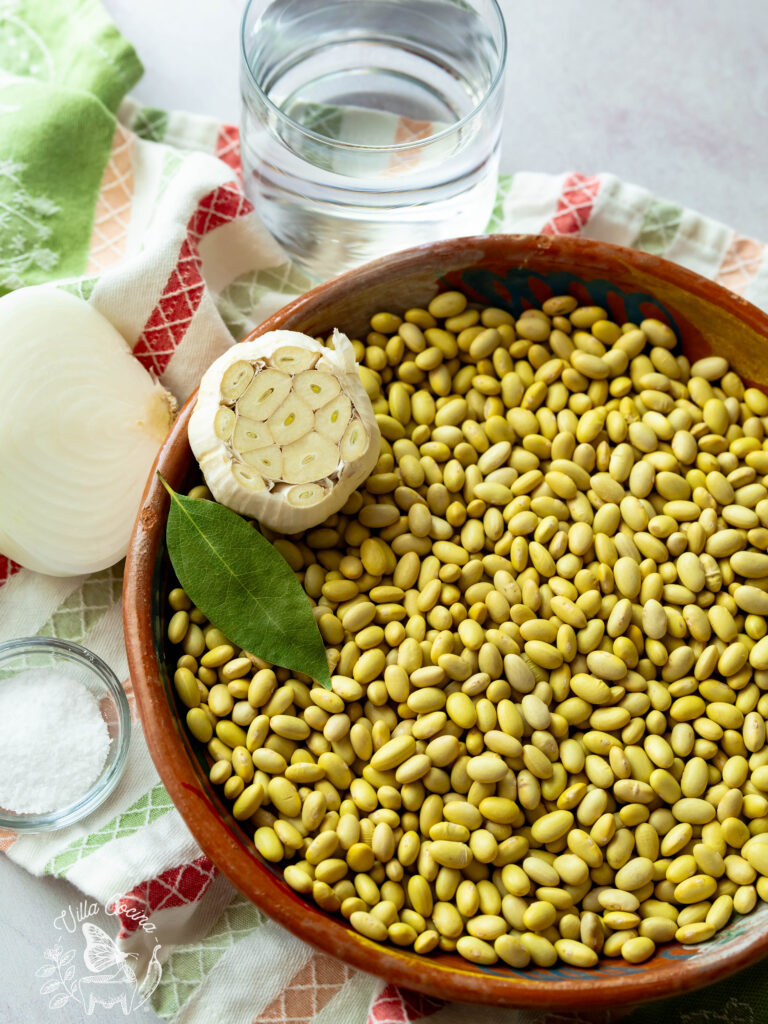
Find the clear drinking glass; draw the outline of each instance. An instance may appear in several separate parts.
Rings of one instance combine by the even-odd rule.
[[[506,43],[504,21],[497,0],[250,0],[244,12],[241,36],[241,80],[243,103],[241,142],[245,188],[272,234],[299,266],[316,279],[324,279],[380,255],[420,243],[482,231],[488,223],[496,192]]]

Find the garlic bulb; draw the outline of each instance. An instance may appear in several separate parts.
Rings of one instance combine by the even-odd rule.
[[[112,324],[88,303],[52,286],[23,288],[0,298],[0,485],[0,552],[28,568],[58,577],[94,572],[112,565],[125,555],[140,500],[153,460],[172,423],[177,403],[142,367]]]
[[[189,441],[211,492],[218,501],[236,511],[254,517],[267,526],[290,534],[313,526],[340,509],[354,489],[368,476],[378,459],[380,435],[368,396],[359,379],[352,346],[346,335],[334,330],[332,350],[303,333],[276,330],[249,342],[238,344],[216,360],[204,374],[188,429]]]

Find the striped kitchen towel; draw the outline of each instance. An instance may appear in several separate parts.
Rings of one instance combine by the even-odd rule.
[[[119,329],[142,364],[183,400],[214,357],[311,283],[280,253],[242,190],[237,129],[208,119],[144,107],[123,98],[142,72],[137,58],[94,0],[16,0],[0,10],[0,291],[51,280],[88,300]],[[150,759],[136,714],[127,771],[107,803],[85,820],[57,833],[36,836],[0,835],[0,845],[12,859],[34,874],[65,877],[91,898],[111,906],[120,922],[119,942],[140,975],[158,942],[162,948],[162,977],[151,998],[155,1013],[173,1024],[253,1024],[407,1024],[424,1019],[449,1024],[481,1018],[488,1024],[557,1024],[565,1018],[491,1009],[473,1010],[391,987],[301,943],[238,894],[200,851],[165,792]],[[520,173],[502,177],[489,230],[578,235],[640,248],[676,260],[768,309],[768,259],[764,245],[611,175]],[[0,556],[0,640],[39,634],[82,642],[113,666],[131,697],[121,622],[121,564],[84,578],[56,579],[34,574]],[[768,985],[755,969],[704,994],[635,1011],[638,1024],[684,1019],[687,1024],[749,1024],[766,1019]]]

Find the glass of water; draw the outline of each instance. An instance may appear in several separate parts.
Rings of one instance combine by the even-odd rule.
[[[425,242],[484,231],[491,214],[496,192],[506,47],[504,20],[496,0],[250,0],[244,13],[241,38],[241,79],[243,103],[241,143],[245,189],[267,226],[290,258],[313,278],[321,280],[387,253]]]

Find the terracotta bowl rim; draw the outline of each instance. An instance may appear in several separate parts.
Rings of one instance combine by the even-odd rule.
[[[150,755],[173,802],[199,846],[238,890],[297,937],[365,972],[377,974],[390,983],[444,999],[543,1010],[582,1007],[619,1007],[670,997],[721,980],[768,954],[768,931],[748,936],[729,950],[696,953],[670,962],[670,970],[602,975],[599,970],[560,982],[502,976],[438,964],[428,958],[371,942],[307,902],[308,915],[297,912],[296,900],[287,900],[269,869],[253,870],[253,855],[234,836],[219,812],[203,792],[171,704],[165,699],[153,642],[151,591],[162,527],[167,515],[168,497],[156,474],[162,470],[172,486],[179,486],[191,462],[185,429],[197,394],[195,390],[180,411],[150,473],[129,546],[124,576],[123,613],[129,667]],[[727,312],[768,340],[768,316],[750,302],[709,279],[658,256],[620,246],[577,237],[514,234],[465,237],[417,246],[382,258],[318,286],[287,304],[251,332],[249,338],[284,326],[323,299],[342,293],[350,284],[376,280],[392,268],[416,271],[421,260],[446,261],[461,267],[460,253],[467,253],[466,267],[473,265],[470,255],[499,257],[513,267],[525,267],[528,258],[552,254],[577,262],[582,259],[639,269]]]

